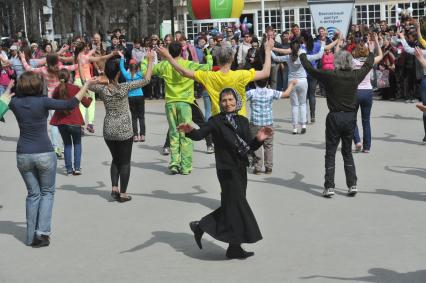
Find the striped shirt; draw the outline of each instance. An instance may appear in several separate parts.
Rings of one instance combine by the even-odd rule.
[[[282,96],[282,92],[271,89],[257,87],[256,89],[252,89],[246,92],[246,96],[247,100],[250,104],[250,111],[251,109],[250,117],[250,121],[253,125],[260,126],[267,126],[273,124],[273,117],[272,104],[274,99],[278,99]]]
[[[41,74],[47,84],[48,97],[51,98],[53,93],[55,89],[59,84],[60,83],[58,77],[49,73],[47,68],[46,66],[35,68],[29,65],[28,64],[25,59],[21,61],[26,71],[32,71],[36,73]],[[69,71],[73,71],[77,69],[78,68],[78,64],[74,64],[76,65],[59,65],[59,69],[66,69]]]

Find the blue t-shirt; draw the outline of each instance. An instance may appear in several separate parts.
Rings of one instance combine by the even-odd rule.
[[[30,154],[52,152],[53,148],[47,132],[47,119],[49,114],[49,110],[64,110],[71,109],[79,105],[79,101],[75,97],[69,100],[57,100],[49,98],[45,96],[24,96],[18,97],[14,96],[10,102],[9,107],[13,112],[16,117],[20,130],[20,134],[17,146],[17,154]]]

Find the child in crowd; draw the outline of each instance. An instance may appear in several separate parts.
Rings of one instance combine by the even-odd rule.
[[[287,89],[283,92],[277,91],[266,87],[268,80],[264,79],[265,80],[256,81],[255,84],[256,88],[248,91],[246,95],[247,100],[250,104],[251,113],[250,120],[250,131],[253,136],[262,128],[266,126],[273,128],[273,121],[272,104],[274,99],[284,98],[288,98],[295,85],[297,84],[297,80],[292,80]],[[266,139],[261,147],[255,151],[254,167],[254,174],[259,175],[261,173],[264,162],[265,168],[265,174],[272,174],[273,160],[273,136],[271,136]],[[264,152],[262,153],[262,146]]]

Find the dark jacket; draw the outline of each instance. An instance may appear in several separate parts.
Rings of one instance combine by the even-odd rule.
[[[240,154],[238,151],[238,140],[235,133],[249,145],[251,151],[257,150],[262,144],[250,135],[248,119],[243,116],[238,115],[236,116],[237,130],[235,130],[227,120],[224,114],[219,114],[210,118],[206,124],[198,130],[195,129],[188,134],[185,135],[195,141],[203,140],[208,134],[212,134],[213,142],[215,146],[216,169],[226,169],[228,170],[240,168],[242,166],[248,166],[248,159],[247,154]]]
[[[360,83],[370,71],[372,69],[374,62],[374,54],[370,53],[361,69],[357,70],[340,70],[328,71],[315,69],[307,59],[306,54],[301,54],[300,59],[303,66],[308,74],[314,77],[319,81],[323,83],[327,92],[327,104],[330,112],[351,112],[356,111],[357,97],[357,88]]]

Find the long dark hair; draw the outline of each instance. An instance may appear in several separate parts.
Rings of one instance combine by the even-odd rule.
[[[299,41],[300,40],[296,40],[290,43],[291,53],[291,58],[292,62],[294,62],[299,58],[298,53],[300,49],[301,45]]]
[[[63,69],[58,72],[58,76],[60,83],[58,87],[58,95],[59,99],[66,100],[68,100],[68,93],[67,84],[70,78],[70,74],[68,70],[64,69]],[[67,115],[71,114],[72,111],[70,110],[63,110],[62,112]]]
[[[305,45],[306,49],[307,52],[311,52],[313,50],[314,46],[314,40],[310,33],[304,30],[301,32],[301,36]]]
[[[57,77],[58,77],[59,69],[58,62],[59,64],[59,58],[57,54],[48,54],[46,57],[47,70],[49,74],[53,75]]]

